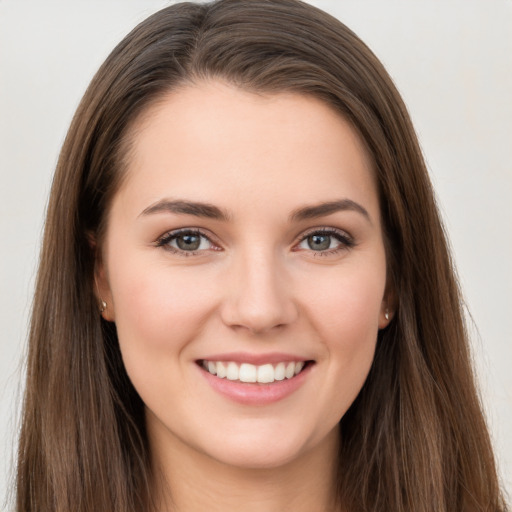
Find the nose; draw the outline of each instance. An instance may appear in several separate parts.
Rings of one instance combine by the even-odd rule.
[[[245,329],[253,334],[262,334],[277,328],[281,328],[294,322],[299,314],[292,296],[292,290],[287,274],[274,255],[266,254],[263,250],[256,253],[242,255],[234,261],[230,269],[226,284],[224,300],[221,309],[221,315],[224,323],[232,328]]]

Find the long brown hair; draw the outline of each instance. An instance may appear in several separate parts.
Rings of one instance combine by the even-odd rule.
[[[341,421],[341,448],[338,480],[339,498],[348,511],[405,512],[504,511],[490,442],[474,382],[458,286],[426,169],[408,113],[389,76],[372,52],[342,23],[314,7],[295,0],[222,0],[207,4],[182,3],[161,10],[136,27],[111,53],[92,81],[73,119],[57,165],[49,204],[31,324],[26,388],[17,475],[17,512],[121,512],[150,510],[149,482],[151,478],[143,404],[126,375],[120,355],[115,325],[100,319],[94,287],[94,267],[111,200],[120,184],[128,152],[130,127],[147,107],[180,85],[217,77],[250,91],[268,92],[292,91],[321,98],[349,120],[362,137],[373,160],[385,233],[388,264],[398,310],[389,327],[380,332],[374,363],[363,389]]]

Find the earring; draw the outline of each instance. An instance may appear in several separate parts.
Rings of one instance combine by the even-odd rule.
[[[386,320],[388,321],[389,319],[389,310],[387,309],[386,308],[385,313],[384,315]]]
[[[99,312],[102,313],[106,310],[107,307],[107,303],[106,302],[102,300],[100,303]]]

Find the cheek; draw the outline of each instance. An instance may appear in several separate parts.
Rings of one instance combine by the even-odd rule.
[[[214,306],[215,300],[215,290],[204,280],[198,279],[197,270],[182,268],[171,268],[162,260],[149,265],[144,257],[123,260],[116,264],[110,276],[110,280],[115,314],[115,320],[123,357],[127,357],[129,353],[135,353],[142,358],[158,357],[165,351],[171,349],[173,353],[182,349],[195,334]]]
[[[214,306],[214,289],[204,284],[198,288],[197,269],[195,275],[184,268],[174,269],[159,260],[148,266],[147,259],[141,258],[124,259],[115,266],[110,278],[115,311],[115,320],[121,353],[127,374],[144,402],[150,409],[162,411],[167,409],[176,397],[185,396],[190,392],[186,385],[187,366],[190,362],[189,349],[191,342],[198,336]],[[172,395],[164,391],[173,389]]]
[[[365,381],[373,361],[378,332],[378,324],[385,287],[385,267],[379,260],[373,265],[368,265],[334,270],[331,274],[316,280],[308,301],[304,303],[304,309],[322,344],[325,361],[326,377],[322,382],[323,389],[317,389],[317,395],[322,398],[322,407],[328,416],[326,423],[338,422],[356,397]]]
[[[325,340],[340,348],[357,349],[359,345],[369,338],[373,340],[376,336],[378,329],[379,315],[381,310],[385,287],[385,266],[378,260],[372,265],[350,266],[340,269],[334,268],[330,271],[317,276],[312,286],[303,288],[301,295],[303,299],[304,308],[318,332],[322,333]]]

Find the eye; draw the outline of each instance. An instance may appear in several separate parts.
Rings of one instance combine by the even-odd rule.
[[[162,247],[172,252],[184,255],[193,255],[199,252],[209,250],[217,250],[219,249],[205,234],[198,230],[190,229],[183,229],[167,233],[157,240],[157,246]]]
[[[353,247],[355,244],[352,238],[346,233],[340,230],[333,228],[325,228],[321,229],[317,229],[304,235],[296,246],[298,250],[305,250],[328,254],[332,254]]]

